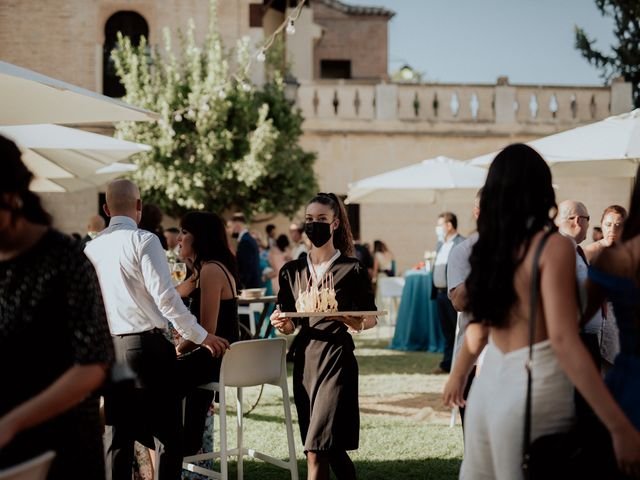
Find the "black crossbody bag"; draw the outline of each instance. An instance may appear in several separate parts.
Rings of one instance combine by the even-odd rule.
[[[545,232],[536,250],[533,260],[531,283],[529,334],[529,356],[526,364],[527,376],[527,386],[522,467],[525,479],[530,480],[542,479],[547,480],[578,478],[582,480],[615,478],[617,469],[610,436],[605,427],[593,416],[577,415],[575,423],[569,431],[541,436],[531,441],[532,382],[533,348],[535,340],[535,324],[540,282],[539,261],[543,248],[553,231]]]

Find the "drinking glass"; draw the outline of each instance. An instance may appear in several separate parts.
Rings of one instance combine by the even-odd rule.
[[[171,271],[171,275],[173,280],[176,284],[182,282],[186,279],[186,275],[187,271],[185,263],[177,262],[172,264]]]

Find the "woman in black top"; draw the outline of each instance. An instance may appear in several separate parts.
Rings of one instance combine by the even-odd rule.
[[[334,194],[321,193],[312,199],[306,209],[305,231],[314,246],[309,255],[285,264],[279,274],[280,291],[278,296],[279,308],[271,315],[271,322],[281,333],[292,334],[297,324],[301,326],[294,358],[294,394],[304,448],[307,455],[308,479],[328,479],[330,467],[339,480],[356,478],[355,468],[346,451],[359,448],[358,366],[354,353],[354,344],[350,334],[376,326],[376,317],[349,317],[336,314],[321,318],[304,318],[295,323],[289,319],[280,318],[280,311],[295,312],[299,293],[312,285],[321,285],[333,279],[339,311],[375,311],[376,307],[370,279],[366,268],[353,255],[353,242],[344,206]]]
[[[0,157],[3,161],[3,174],[0,178],[0,366],[0,469],[26,460],[50,449],[57,453],[47,478],[65,480],[78,478],[105,479],[98,397],[92,394],[104,381],[107,369],[113,358],[113,348],[99,286],[95,271],[78,242],[50,228],[50,217],[41,207],[39,198],[27,189],[33,176],[22,163],[17,146],[0,136]]]
[[[181,255],[191,264],[194,274],[176,288],[187,303],[191,311],[205,329],[229,344],[238,340],[238,310],[236,288],[236,281],[238,277],[235,257],[229,248],[225,226],[221,218],[217,214],[206,212],[189,212],[181,219],[181,229],[178,239]],[[199,348],[190,341],[183,341],[178,346],[178,351],[183,354],[180,363],[186,385],[195,385],[218,381],[223,356],[213,357],[207,349]],[[197,389],[187,395],[187,413],[185,417],[185,441],[187,453],[196,453],[201,447],[206,415],[213,398],[212,392]]]

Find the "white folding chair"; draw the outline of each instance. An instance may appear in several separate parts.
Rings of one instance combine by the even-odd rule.
[[[384,301],[389,311],[389,326],[391,327],[395,326],[399,301],[401,297],[405,282],[404,277],[390,277],[380,276],[378,279],[378,295],[381,300]]]
[[[45,480],[52,462],[55,456],[55,452],[51,451],[48,451],[27,461],[4,470],[0,470],[0,480]]]
[[[261,314],[264,304],[262,303],[251,303],[247,305],[242,305],[238,306],[238,315],[247,315],[249,318],[249,327],[252,338],[256,333],[256,319],[255,314]]]
[[[274,339],[261,339],[236,342],[224,355],[222,363],[219,382],[204,385],[200,388],[219,392],[220,450],[190,456],[183,458],[183,468],[213,478],[228,479],[228,457],[237,456],[238,480],[243,479],[243,456],[259,459],[290,471],[292,480],[298,480],[298,474],[287,380],[287,373],[285,356],[286,350],[286,341],[283,337]],[[289,455],[287,462],[243,446],[243,423],[242,388],[269,384],[279,387],[282,391]],[[227,445],[227,424],[225,391],[227,387],[237,388],[237,448],[229,449]],[[204,468],[193,463],[220,458],[220,472]]]

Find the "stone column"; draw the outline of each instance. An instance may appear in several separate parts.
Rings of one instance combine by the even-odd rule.
[[[375,112],[377,120],[393,120],[397,119],[398,101],[398,89],[396,84],[378,84],[375,88]]]
[[[623,77],[616,77],[611,84],[611,115],[616,115],[629,112],[633,109],[632,91],[632,87],[631,83],[625,81]]]
[[[508,84],[508,77],[499,77],[496,84],[495,91],[495,102],[494,106],[495,110],[495,124],[510,124],[516,122],[516,113],[514,109],[514,104],[516,100],[516,88]]]

